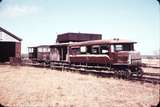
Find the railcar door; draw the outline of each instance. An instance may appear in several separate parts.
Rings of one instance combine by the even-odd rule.
[[[66,59],[67,51],[67,47],[65,46],[61,47],[60,46],[59,52],[60,50],[60,60],[61,60],[65,61]]]
[[[37,48],[33,48],[33,58],[37,58]]]
[[[59,61],[60,59],[60,55],[58,49],[56,47],[52,47],[50,53],[50,60],[53,61]]]
[[[109,57],[110,55],[110,61],[112,65],[114,63],[117,62],[117,52],[115,52],[115,48],[114,45],[110,45],[110,52]]]

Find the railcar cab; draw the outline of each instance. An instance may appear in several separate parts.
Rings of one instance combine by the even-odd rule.
[[[134,50],[134,44],[137,42],[134,42],[126,40],[125,40],[114,39],[110,41],[110,45],[111,51],[110,53],[111,61],[113,65],[122,66],[122,65],[127,66],[139,66],[141,63],[141,58],[140,53]]]
[[[134,50],[134,45],[136,42],[125,40],[114,39],[110,41],[110,46],[111,50],[110,55],[111,60],[111,64],[113,68],[121,70],[125,70],[125,72],[127,76],[135,74],[140,77],[143,75],[143,70],[141,68],[141,57],[140,53]]]

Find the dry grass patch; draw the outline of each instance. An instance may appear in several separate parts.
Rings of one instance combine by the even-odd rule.
[[[160,74],[160,68],[143,68],[144,72],[151,73],[156,73]]]
[[[160,67],[160,59],[142,59],[142,63],[146,64],[147,66],[156,67]]]
[[[0,103],[4,105],[11,106],[38,106],[69,107],[150,107],[150,106],[158,103],[159,95],[159,85],[145,84],[141,84],[138,82],[133,82],[122,80],[110,78],[99,78],[95,76],[89,75],[84,75],[76,73],[68,72],[62,72],[43,68],[25,67],[16,67],[5,65],[0,65]]]

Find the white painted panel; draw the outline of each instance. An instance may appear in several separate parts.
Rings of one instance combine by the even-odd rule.
[[[60,59],[59,52],[57,48],[52,48],[50,54],[50,60],[53,61],[60,61]]]
[[[9,35],[4,32],[0,31],[0,41],[9,42],[20,42],[18,40]]]

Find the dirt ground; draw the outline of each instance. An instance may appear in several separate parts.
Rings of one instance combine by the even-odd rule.
[[[159,92],[160,86],[147,83],[142,84],[139,82],[134,82],[123,80],[111,78],[106,78],[98,77],[91,75],[83,75],[78,73],[57,71],[44,68],[24,67],[17,67],[6,65],[0,65],[0,104],[7,106],[30,107],[69,107],[149,107],[158,103],[159,99]]]

